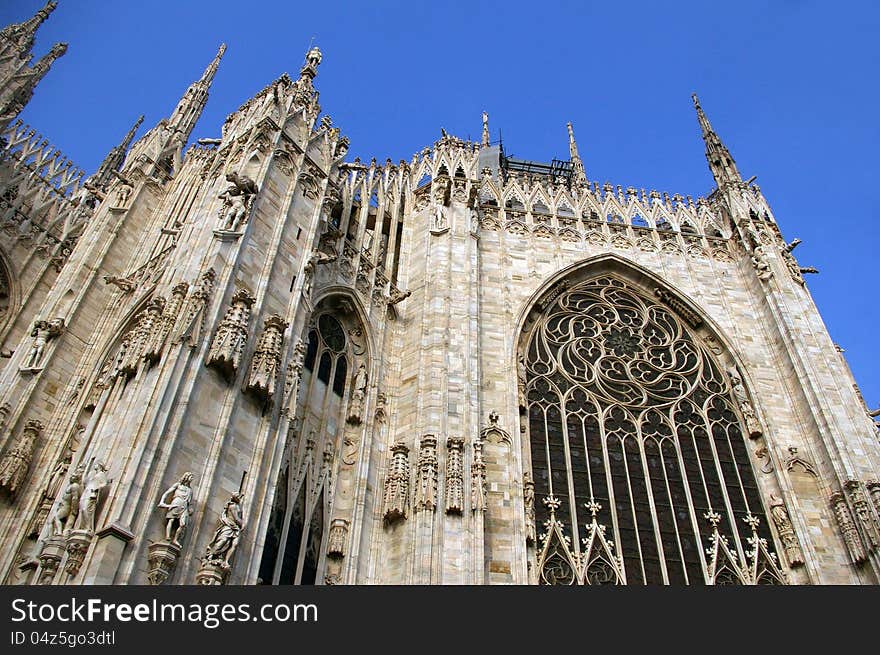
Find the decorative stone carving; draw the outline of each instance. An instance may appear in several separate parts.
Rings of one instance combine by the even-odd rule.
[[[523,485],[524,507],[526,530],[526,543],[531,545],[536,543],[535,508],[534,503],[534,482],[530,471],[525,471],[524,476]]]
[[[812,267],[801,267],[791,252],[801,243],[801,239],[796,239],[781,247],[780,251],[787,269],[792,279],[802,286],[806,285],[802,273],[818,273],[819,271]]]
[[[406,519],[409,487],[409,462],[408,458],[409,448],[400,442],[391,447],[392,457],[384,484],[383,503],[383,515],[386,522],[391,523],[397,520]]]
[[[866,482],[866,488],[874,505],[876,511],[880,516],[880,482],[874,480]]]
[[[20,368],[21,372],[35,372],[42,370],[42,366],[45,350],[50,340],[60,335],[64,327],[64,318],[57,318],[52,320],[37,320],[31,332],[32,341],[31,346]]]
[[[66,544],[67,560],[65,564],[65,572],[71,577],[76,576],[80,569],[93,538],[93,532],[88,530],[80,529],[72,531],[67,538]]]
[[[68,453],[57,461],[46,485],[43,489],[39,506],[33,517],[27,534],[32,537],[38,536],[46,521],[49,517],[53,504],[61,491],[64,478],[68,472],[72,457],[72,453]]]
[[[238,491],[230,497],[225,506],[211,540],[207,547],[197,575],[197,582],[202,585],[221,584],[225,583],[231,567],[231,561],[240,539],[240,535],[244,528],[244,523],[241,505],[242,495]]]
[[[846,501],[843,493],[838,491],[831,495],[829,501],[840,531],[847,548],[852,563],[856,564],[863,561],[868,557],[858,531],[853,521],[852,515]]]
[[[281,364],[281,349],[283,341],[283,334],[288,324],[279,314],[272,314],[264,322],[264,329],[254,352],[246,389],[263,400],[271,399],[274,394]]]
[[[876,549],[880,544],[880,527],[872,509],[862,489],[861,483],[857,480],[850,479],[845,482],[844,487],[849,498],[854,515],[857,521],[857,527],[863,538],[863,542],[868,550]]]
[[[193,348],[201,342],[205,327],[205,317],[207,306],[213,292],[215,277],[214,269],[210,268],[201,276],[199,285],[191,295],[178,330],[173,337],[173,343],[182,342]]]
[[[415,511],[434,511],[437,504],[437,480],[438,474],[437,467],[436,438],[432,435],[425,435],[421,441],[417,467],[416,486],[414,496]]]
[[[792,567],[799,566],[804,564],[804,557],[793,528],[786,508],[783,499],[771,493],[769,496],[769,501],[770,515],[776,527],[780,539],[783,545],[789,565]]]
[[[64,538],[55,536],[47,539],[38,557],[39,563],[41,568],[38,580],[38,584],[43,585],[47,585],[51,584],[57,572],[60,563],[66,551],[66,541]]]
[[[189,516],[193,513],[192,503],[193,499],[193,491],[191,487],[193,476],[192,472],[185,472],[180,480],[163,493],[157,507],[166,510],[165,515],[166,524],[165,531],[165,540],[176,546],[180,547],[180,540],[185,534],[189,520]]]
[[[404,300],[412,295],[412,290],[403,291],[394,287],[392,287],[386,299],[388,305],[392,306],[397,304]]]
[[[240,233],[240,228],[246,220],[254,197],[258,191],[256,183],[247,176],[242,176],[235,172],[231,172],[226,175],[226,180],[231,183],[218,197],[224,201],[219,213],[220,218],[219,231],[234,234]]]
[[[173,287],[170,300],[163,310],[161,315],[154,325],[146,341],[142,358],[146,361],[152,363],[159,360],[166,340],[172,329],[181,310],[189,288],[188,283],[182,282]]]
[[[306,343],[300,338],[295,345],[291,359],[288,364],[285,382],[285,390],[282,410],[282,414],[288,415],[292,417],[295,416],[296,406],[300,380],[301,380],[306,350]]]
[[[471,469],[472,473],[471,500],[471,505],[472,511],[481,512],[486,510],[486,466],[483,459],[483,446],[482,439],[473,443],[473,460]]]
[[[102,490],[110,483],[107,477],[107,467],[101,462],[95,459],[91,468],[84,476],[82,480],[82,492],[80,496],[78,515],[74,527],[77,529],[86,531],[94,534],[96,519],[97,507]]]
[[[309,299],[311,295],[315,272],[317,265],[330,263],[336,260],[337,256],[315,250],[307,262],[303,270],[303,281],[302,294]]]
[[[69,480],[57,502],[52,519],[52,535],[61,536],[67,534],[74,524],[78,515],[80,499],[82,494],[82,478],[84,474],[84,467],[81,465],[71,473]]]
[[[459,514],[463,511],[464,495],[463,472],[463,439],[456,437],[448,437],[447,442],[446,481],[445,508],[447,514]]]
[[[37,420],[28,420],[18,439],[14,441],[0,460],[0,489],[5,490],[13,500],[27,478],[38,438],[44,428],[43,424]]]
[[[368,379],[365,363],[361,362],[353,381],[351,397],[349,403],[347,422],[351,424],[357,425],[362,422]]]
[[[151,585],[161,585],[170,577],[173,572],[181,550],[180,545],[167,541],[162,541],[151,544],[148,548],[148,562],[149,568],[147,576]]]
[[[734,367],[730,367],[727,372],[731,380],[732,391],[736,399],[746,424],[746,427],[751,438],[756,438],[761,436],[763,432],[754,409],[749,399],[738,370]]]
[[[773,277],[773,273],[770,264],[768,256],[763,245],[759,245],[754,248],[752,258],[751,257],[752,264],[756,271],[758,278],[763,281],[767,281]]]
[[[345,555],[345,549],[349,527],[349,521],[341,518],[336,518],[331,523],[328,539],[327,556],[333,559],[342,559]]]
[[[449,226],[446,214],[447,210],[445,206],[447,193],[449,186],[449,180],[444,177],[439,177],[434,182],[432,193],[433,208],[432,211],[432,221],[430,231],[432,235],[439,235],[444,233],[449,230]]]
[[[141,314],[137,325],[132,332],[124,357],[121,370],[126,376],[133,376],[146,352],[147,346],[154,332],[159,326],[166,301],[162,296],[156,296],[150,300],[145,309]],[[145,358],[149,361],[149,357]]]
[[[228,378],[234,376],[238,369],[247,337],[247,331],[251,307],[255,301],[254,297],[247,289],[239,288],[232,296],[231,303],[218,328],[208,355],[207,365],[215,368],[220,371]]]
[[[667,290],[662,288],[656,288],[654,293],[661,301],[672,309],[693,328],[699,328],[703,320],[684,303]]]

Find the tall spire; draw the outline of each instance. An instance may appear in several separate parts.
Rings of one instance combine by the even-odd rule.
[[[6,94],[0,109],[0,123],[7,122],[21,111],[30,100],[39,81],[44,77],[51,67],[52,63],[66,53],[68,47],[67,43],[58,43],[32,67],[26,69],[16,74],[15,78],[21,81],[11,94]]]
[[[490,136],[488,123],[489,117],[486,111],[482,111],[482,128],[481,147],[489,147],[490,143]]]
[[[719,188],[729,184],[741,183],[742,180],[732,156],[713,129],[699,102],[695,92],[692,96],[702,134],[706,147],[706,158],[714,178]]]
[[[207,102],[209,90],[227,47],[225,43],[220,45],[217,54],[205,70],[202,76],[187,89],[174,111],[169,120],[170,130],[179,132],[183,143],[188,139]]]
[[[573,182],[576,184],[586,184],[587,182],[584,165],[579,155],[578,150],[573,131],[572,123],[568,121],[567,126],[569,140],[570,160],[572,164],[573,172]]]
[[[102,189],[111,179],[113,171],[119,170],[124,161],[127,150],[144,119],[144,115],[141,115],[125,136],[120,144],[114,147],[107,155],[100,165],[97,171],[90,179],[90,183]]]
[[[10,48],[18,51],[20,59],[24,59],[33,47],[36,31],[58,5],[55,1],[50,1],[32,17],[23,23],[9,25],[0,32],[0,53],[6,54]]]

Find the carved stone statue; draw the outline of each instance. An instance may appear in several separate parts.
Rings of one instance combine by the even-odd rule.
[[[78,514],[82,489],[81,482],[84,471],[83,467],[79,466],[71,475],[67,485],[59,498],[52,518],[53,534],[59,536],[64,534],[70,530]]]
[[[94,533],[97,506],[102,489],[109,484],[106,466],[101,462],[96,460],[93,464],[91,469],[82,480],[83,487],[79,503],[79,510],[76,522],[76,527]]]
[[[206,549],[204,560],[213,563],[220,563],[224,566],[228,566],[237,546],[244,526],[241,505],[241,494],[235,492],[227,502],[211,540]]]
[[[526,542],[532,544],[536,543],[535,509],[534,502],[534,484],[531,472],[527,471],[524,474],[523,486],[524,496],[524,508],[526,523]]]
[[[749,399],[738,370],[734,367],[731,367],[727,370],[731,380],[732,390],[746,423],[746,427],[750,436],[756,438],[762,434],[762,429],[757,417],[756,413]]]
[[[164,492],[157,507],[168,510],[165,513],[166,524],[165,535],[166,541],[170,542],[175,545],[180,546],[180,539],[184,536],[188,522],[188,518],[192,513],[193,491],[191,487],[193,476],[192,472],[185,472],[179,481]]]
[[[387,305],[395,305],[401,302],[405,299],[412,295],[412,290],[403,291],[399,289],[392,288],[391,292],[388,297]]]
[[[312,289],[312,285],[316,268],[316,265],[330,263],[336,260],[337,256],[315,250],[305,265],[303,272],[303,293],[306,297],[310,297]]]
[[[758,278],[765,281],[770,279],[773,275],[773,273],[764,246],[756,246],[753,251],[752,263],[757,273]]]
[[[46,346],[50,340],[60,334],[64,324],[64,320],[59,318],[51,321],[39,320],[34,323],[34,327],[31,333],[31,337],[33,337],[32,345],[24,362],[21,368],[30,369],[39,368],[41,362],[45,351]]]
[[[349,408],[347,422],[354,424],[359,424],[362,420],[367,384],[367,378],[366,365],[362,362],[359,366],[353,382],[352,393]]]
[[[783,500],[779,497],[771,493],[769,496],[769,501],[770,515],[776,526],[779,537],[782,542],[790,565],[795,566],[804,564],[804,558],[795,534],[786,508]]]
[[[241,176],[235,172],[230,172],[225,177],[231,184],[218,197],[225,201],[220,211],[221,222],[220,220],[221,229],[236,233],[243,222],[250,207],[253,197],[257,192],[257,186],[253,180],[246,176]]]

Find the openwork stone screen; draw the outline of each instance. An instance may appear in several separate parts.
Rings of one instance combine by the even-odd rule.
[[[524,358],[529,436],[533,469],[539,581],[546,584],[601,583],[655,584],[741,583],[735,560],[745,568],[758,551],[752,525],[757,525],[757,536],[772,543],[728,380],[712,354],[671,311],[617,277],[605,276],[571,285],[548,306],[532,328]],[[712,566],[713,520],[732,562],[730,569]]]

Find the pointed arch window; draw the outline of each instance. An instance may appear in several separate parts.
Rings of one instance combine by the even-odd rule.
[[[776,564],[770,533],[746,446],[730,383],[712,353],[669,309],[653,301],[629,283],[608,274],[567,287],[544,309],[524,343],[525,405],[535,491],[535,519],[540,534],[536,548],[538,579],[544,583],[704,584],[716,582],[715,570],[725,570],[724,581],[754,582],[757,561],[761,559],[762,583],[784,580]],[[718,539],[724,547],[715,551],[729,555],[720,569],[709,554]]]

